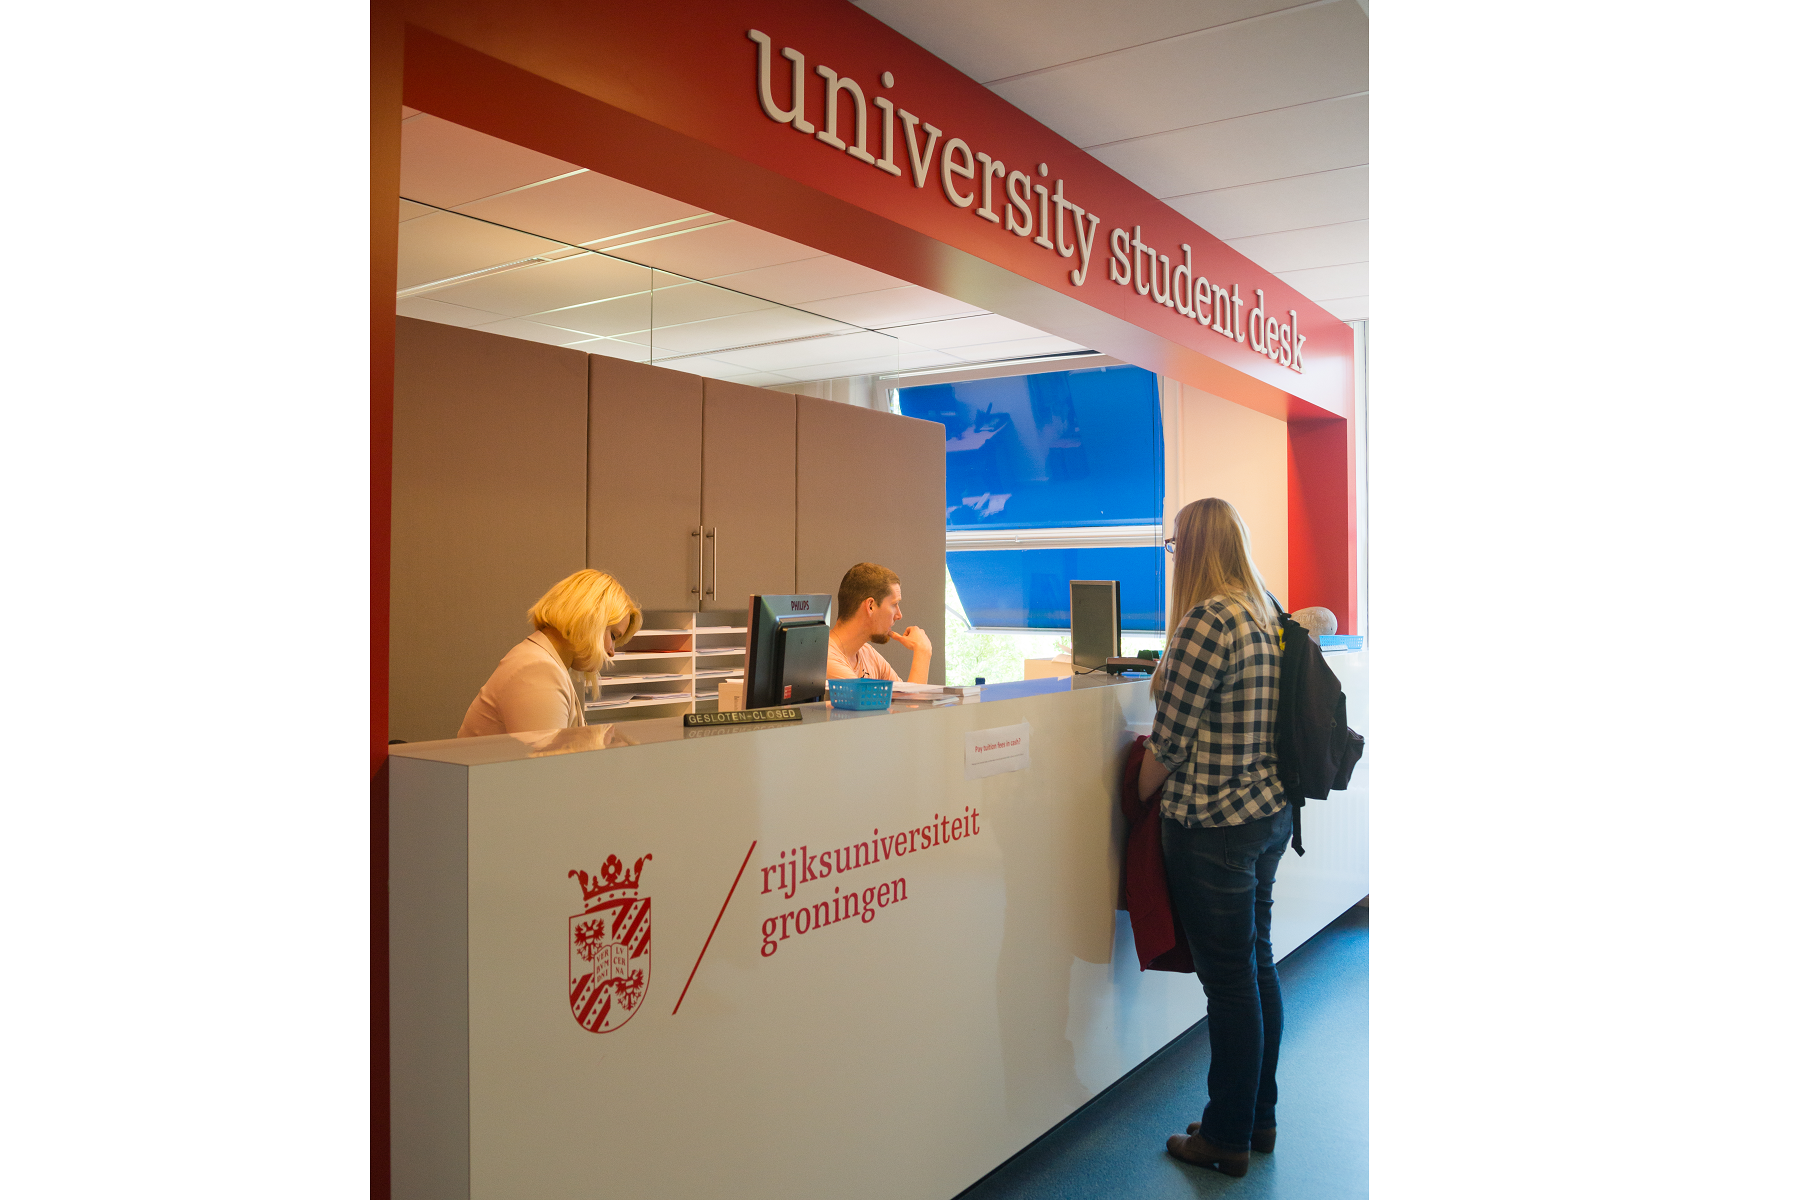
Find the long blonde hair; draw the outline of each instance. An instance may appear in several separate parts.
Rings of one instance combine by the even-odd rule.
[[[1235,507],[1221,498],[1206,498],[1186,504],[1175,518],[1175,560],[1167,629],[1171,635],[1193,608],[1218,596],[1241,601],[1263,632],[1274,637],[1278,616],[1250,553],[1250,535]]]
[[[549,589],[529,610],[528,617],[536,629],[552,629],[571,645],[577,663],[598,662],[602,657],[604,630],[624,622],[626,632],[615,640],[616,646],[629,640],[642,625],[641,609],[615,578],[601,571],[585,568],[563,579]]]

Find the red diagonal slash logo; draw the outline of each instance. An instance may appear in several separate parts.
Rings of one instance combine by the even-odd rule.
[[[757,842],[753,840],[734,880],[711,930],[707,938],[671,1015],[677,1014],[695,975],[731,899],[754,850]]]

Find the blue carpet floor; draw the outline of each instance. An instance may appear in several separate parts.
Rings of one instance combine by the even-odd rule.
[[[1281,1096],[1277,1150],[1272,1155],[1253,1154],[1248,1176],[1236,1178],[1177,1162],[1164,1152],[1165,1139],[1199,1117],[1205,1103],[1205,1077],[1211,1057],[1204,1020],[1045,1135],[964,1192],[956,1200],[1074,1200],[1131,1196],[1135,1200],[1191,1200],[1195,1197],[1229,1196],[1236,1200],[1354,1200],[1368,1195],[1368,908],[1354,907],[1280,962],[1285,1016],[1280,1072]]]

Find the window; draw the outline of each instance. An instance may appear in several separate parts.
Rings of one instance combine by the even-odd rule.
[[[1119,579],[1122,631],[1160,631],[1164,624],[1163,552],[1160,546],[954,551],[947,555],[957,594],[971,626],[978,629],[1069,630],[1069,581],[1073,579]]]
[[[1128,630],[1159,631],[1163,628],[1165,558],[1162,548],[1163,446],[1157,379],[1152,373],[1135,367],[1115,366],[900,388],[896,396],[901,414],[940,422],[946,429],[946,537],[948,570],[971,627],[983,630],[1065,630],[1069,628],[1068,583],[1073,578],[1119,579],[1123,625]]]
[[[1161,421],[1155,375],[1140,368],[1120,366],[901,388],[898,395],[902,415],[941,422],[946,428],[946,523],[950,529],[1012,529],[1090,528],[1161,524],[1163,494]]]

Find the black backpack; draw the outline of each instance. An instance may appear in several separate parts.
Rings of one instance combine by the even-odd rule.
[[[1301,833],[1301,811],[1307,799],[1326,799],[1330,790],[1345,790],[1364,749],[1365,738],[1348,726],[1346,701],[1340,682],[1306,629],[1277,606],[1282,643],[1276,734],[1277,775],[1290,804],[1294,805],[1292,846],[1297,854],[1304,855]]]

